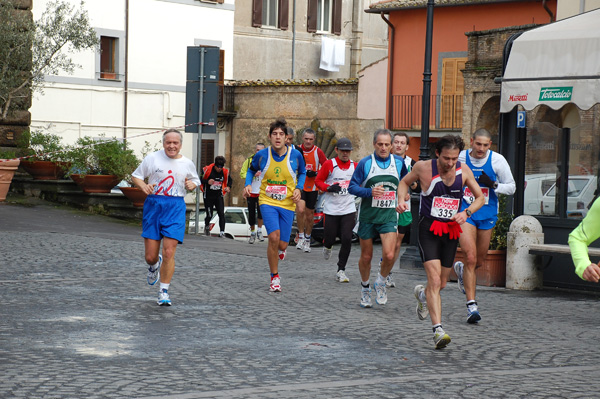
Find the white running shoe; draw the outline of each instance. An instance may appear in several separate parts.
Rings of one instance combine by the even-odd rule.
[[[148,284],[152,286],[153,285],[158,281],[160,268],[162,264],[162,255],[159,254],[159,258],[158,263],[156,269],[152,269],[152,266],[149,266],[147,276],[147,280]]]
[[[371,294],[371,288],[362,287],[361,292],[361,299],[360,306],[364,308],[370,308],[372,307]]]
[[[451,338],[448,334],[444,332],[443,328],[441,326],[436,328],[433,339],[435,344],[436,349],[440,349],[445,347],[451,342]]]
[[[481,319],[480,312],[479,314],[477,303],[475,302],[467,305],[468,313],[467,323],[471,324],[475,324],[479,322]]]
[[[262,232],[262,228],[259,228],[257,232],[257,236],[258,240],[262,242],[262,241],[266,240],[265,239]]]
[[[309,238],[310,239],[305,239],[304,242],[303,248],[304,252],[309,253],[311,252],[310,241],[312,240]]]
[[[256,233],[252,232],[249,238],[249,244],[254,244],[254,243],[256,239]]]
[[[425,289],[423,285],[417,285],[414,289],[414,295],[418,302],[416,309],[416,312],[420,320],[425,320],[427,317],[429,313],[426,302],[422,302],[420,299],[420,293]]]
[[[386,287],[388,288],[392,288],[396,287],[396,285],[392,278],[392,273],[390,272],[386,278]]]
[[[338,282],[343,283],[349,283],[349,279],[345,273],[345,271],[343,270],[339,270],[336,274],[336,278]]]
[[[163,289],[159,291],[159,293],[157,303],[160,306],[171,306],[171,301],[167,289]]]
[[[457,276],[458,289],[464,294],[466,294],[466,292],[464,286],[463,274],[464,266],[463,262],[457,261],[454,265],[454,270]]]
[[[296,244],[296,249],[301,250],[305,249],[304,248],[304,241],[306,241],[302,238],[303,239],[298,239],[297,243]]]
[[[332,252],[332,248],[329,248],[323,247],[323,255],[325,260],[329,260],[331,256]]]
[[[271,281],[269,290],[272,292],[281,292],[280,278],[278,275],[271,277]]]
[[[386,304],[388,299],[387,296],[385,280],[384,279],[383,283],[378,283],[378,281],[375,281],[374,286],[376,293],[376,303],[380,305],[384,305]]]

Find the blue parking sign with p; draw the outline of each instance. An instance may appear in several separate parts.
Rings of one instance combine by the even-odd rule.
[[[518,111],[517,114],[517,128],[525,128],[526,126],[526,111]]]

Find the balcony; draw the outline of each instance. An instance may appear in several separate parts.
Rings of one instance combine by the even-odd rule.
[[[455,131],[460,131],[462,128],[463,104],[463,95],[431,95],[429,126],[430,130]],[[422,95],[393,95],[392,98],[393,103],[392,118],[390,125],[392,130],[420,130],[422,119]]]

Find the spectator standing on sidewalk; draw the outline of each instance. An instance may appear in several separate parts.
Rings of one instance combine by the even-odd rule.
[[[228,169],[224,167],[226,161],[223,156],[217,156],[212,164],[208,165],[203,168],[203,175],[201,180],[204,197],[204,202],[206,215],[205,222],[205,234],[210,236],[210,228],[209,224],[213,217],[213,213],[216,208],[218,214],[220,231],[219,237],[223,238],[225,234],[225,225],[226,223],[224,213],[224,195],[230,192],[230,188],[232,184],[232,180]]]
[[[509,166],[505,158],[500,154],[491,150],[491,134],[485,129],[477,129],[470,140],[470,150],[463,150],[459,155],[459,161],[471,169],[481,189],[485,199],[485,204],[479,211],[467,219],[467,223],[462,225],[463,232],[459,240],[460,246],[465,256],[465,262],[455,262],[454,269],[458,278],[458,286],[460,291],[466,295],[467,317],[467,323],[473,324],[478,322],[481,318],[476,301],[476,268],[483,266],[486,259],[492,233],[498,219],[498,194],[513,195],[516,189],[516,185]],[[461,205],[461,209],[467,209],[475,199],[469,189],[465,187]]]
[[[379,129],[374,134],[373,139],[374,153],[364,158],[359,162],[351,179],[349,186],[349,193],[362,198],[359,210],[358,236],[360,241],[361,253],[359,261],[359,270],[361,278],[361,307],[372,307],[370,282],[371,263],[373,255],[373,239],[379,234],[382,244],[382,259],[378,276],[374,284],[376,292],[376,303],[384,306],[387,302],[386,279],[394,261],[394,250],[397,232],[397,220],[398,216],[396,208],[397,200],[396,196],[399,182],[407,172],[404,163],[390,154],[392,143],[392,133],[386,129]]]
[[[248,242],[253,245],[257,237],[259,241],[265,241],[262,232],[263,220],[258,203],[259,193],[260,193],[261,179],[260,171],[257,171],[251,183],[252,188],[250,196],[247,199],[248,213],[248,217],[251,230],[251,234]],[[254,154],[247,158],[243,163],[240,174],[241,178],[245,181],[248,169],[250,167],[252,160],[257,152],[265,148],[264,143],[256,143]],[[258,230],[255,228],[258,223]]]
[[[248,170],[246,177],[243,194],[245,198],[249,197],[252,191],[252,181],[256,173],[260,171],[262,177],[259,198],[259,202],[264,224],[268,234],[267,257],[271,274],[270,292],[281,292],[281,279],[278,273],[278,265],[280,260],[284,260],[290,237],[296,204],[300,199],[306,173],[302,154],[290,146],[286,146],[286,121],[280,117],[270,125],[269,134],[270,146],[256,153]]]
[[[315,179],[321,166],[327,159],[323,151],[314,144],[316,137],[315,131],[311,129],[306,129],[303,133],[303,143],[301,147],[306,167],[306,178],[302,192],[302,198],[299,205],[297,214],[298,240],[296,248],[307,252],[311,252],[311,235],[314,222],[314,214],[318,196],[318,190],[315,184]]]
[[[182,244],[185,232],[186,206],[184,200],[185,192],[194,190],[200,183],[196,168],[192,161],[180,154],[183,138],[181,132],[175,129],[167,129],[163,135],[163,150],[149,154],[132,174],[132,180],[135,185],[148,195],[144,203],[143,214],[142,235],[144,239],[145,253],[145,259],[148,266],[147,281],[149,285],[154,285],[160,276],[160,289],[157,301],[158,305],[172,305],[168,291],[174,273],[175,263],[174,258],[178,243]],[[162,256],[160,253],[162,240]],[[149,179],[147,184],[144,179]]]
[[[464,149],[464,142],[459,136],[447,135],[438,140],[435,145],[437,159],[416,162],[413,168],[399,184],[397,212],[402,213],[409,208],[404,199],[410,187],[414,182],[419,181],[421,189],[419,216],[419,249],[427,277],[427,286],[417,285],[413,291],[418,302],[416,308],[419,319],[424,320],[429,313],[431,317],[434,343],[437,349],[447,346],[451,341],[450,337],[443,329],[441,319],[442,306],[440,292],[446,285],[456,251],[459,236],[462,231],[460,225],[483,205],[484,199],[482,192],[470,169],[458,161],[459,152]],[[460,212],[462,192],[465,184],[476,197],[469,207]]]
[[[356,220],[355,196],[348,192],[348,187],[356,165],[350,158],[352,149],[351,141],[346,138],[342,138],[337,141],[335,149],[337,156],[333,159],[327,160],[322,166],[315,180],[316,187],[322,191],[325,197],[323,207],[324,211],[324,242],[323,253],[326,261],[331,257],[333,243],[338,235],[341,240],[341,247],[338,258],[336,278],[338,282],[345,283],[349,282],[345,269],[351,249],[353,230]]]

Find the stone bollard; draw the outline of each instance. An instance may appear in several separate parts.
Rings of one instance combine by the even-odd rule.
[[[543,277],[539,257],[529,254],[529,247],[533,244],[544,244],[544,236],[542,226],[536,218],[526,215],[517,217],[511,224],[507,237],[506,285],[506,288],[511,289],[530,290],[541,288],[543,284]]]

